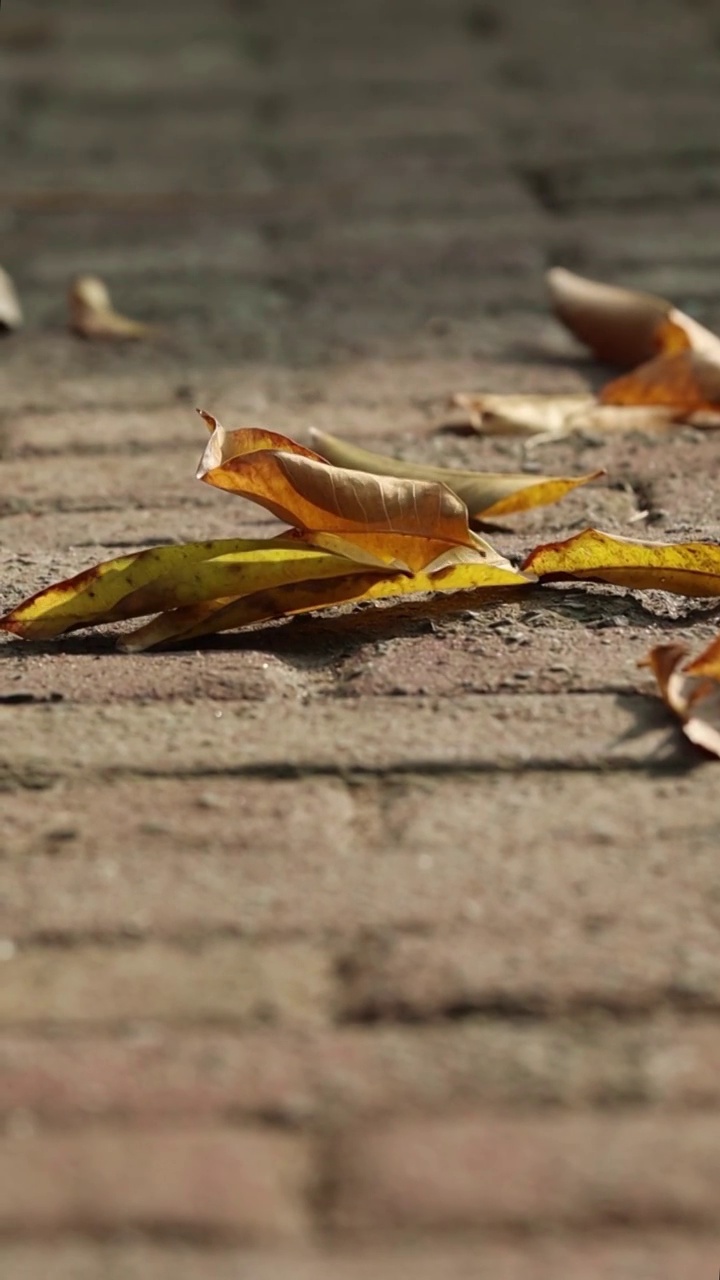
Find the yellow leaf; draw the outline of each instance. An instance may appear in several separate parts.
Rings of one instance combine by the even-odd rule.
[[[525,560],[522,570],[535,574],[544,581],[556,581],[570,578],[609,583],[635,589],[658,589],[686,596],[711,597],[720,596],[720,545],[705,543],[660,543],[619,537],[589,528],[564,541],[545,544],[534,549]]]
[[[680,720],[685,734],[694,744],[720,757],[720,691],[718,659],[708,657],[711,651],[719,648],[716,640],[708,652],[681,670],[681,665],[687,653],[685,646],[678,644],[657,645],[641,664],[652,668],[664,701]]]
[[[467,506],[443,484],[381,476],[334,466],[289,440],[281,447],[256,447],[258,433],[253,430],[228,433],[214,419],[215,426],[197,473],[203,481],[257,502],[300,531],[310,544],[337,548],[350,557],[359,549],[363,563],[414,572],[424,569],[453,547],[464,547],[491,563],[504,564],[489,545],[469,530]]]
[[[529,475],[525,473],[488,473],[467,471],[411,462],[374,453],[314,429],[311,434],[322,455],[335,465],[384,476],[396,476],[445,484],[465,503],[471,516],[477,519],[501,516],[558,501],[571,490],[605,474],[601,471],[575,478]]]
[[[451,566],[431,574],[422,572],[410,577],[399,574],[379,579],[374,575],[343,576],[324,582],[306,581],[239,599],[232,599],[163,615],[121,639],[120,644],[124,650],[139,651],[164,643],[184,641],[304,612],[320,610],[341,604],[367,602],[428,593],[515,588],[527,585],[529,581],[520,573],[478,563]]]
[[[254,541],[231,539],[156,547],[101,563],[63,582],[57,583],[31,597],[0,619],[0,628],[27,639],[48,639],[80,626],[94,626],[232,595],[236,597],[310,577],[314,579],[358,572],[361,568],[340,557],[307,547],[300,541],[269,539]]]

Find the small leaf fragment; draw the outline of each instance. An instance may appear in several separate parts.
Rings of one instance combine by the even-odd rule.
[[[708,671],[707,652],[682,669],[682,664],[688,653],[685,645],[671,643],[654,647],[640,665],[651,666],[662,696],[667,705],[680,719],[684,733],[694,744],[715,755],[720,757],[720,668],[712,662]],[[716,640],[711,649],[719,647]]]
[[[99,277],[86,276],[75,279],[68,292],[68,323],[71,331],[84,338],[96,339],[139,340],[150,336],[155,332],[151,326],[124,316],[115,310],[107,287]]]
[[[22,310],[17,292],[10,275],[0,266],[0,330],[14,331],[21,327],[23,322]]]
[[[323,456],[336,465],[379,475],[423,480],[445,484],[464,502],[472,518],[495,517],[510,514],[558,501],[568,492],[605,474],[601,471],[573,478],[531,475],[524,473],[492,473],[474,472],[410,462],[372,452],[314,429],[311,434]]]
[[[566,540],[537,546],[527,557],[522,567],[523,571],[535,573],[542,581],[548,582],[575,579],[606,583],[637,589],[656,589],[690,597],[720,597],[720,544],[704,543],[667,543],[636,540],[612,535],[593,528],[588,528]]]
[[[214,604],[165,614],[119,640],[120,647],[128,651],[139,651],[162,644],[185,641],[301,613],[319,611],[342,604],[361,603],[441,592],[464,592],[472,590],[494,590],[528,586],[528,579],[520,572],[479,563],[450,566],[433,573],[421,572],[410,577],[400,574],[378,578],[376,574],[342,576],[326,581],[305,581],[238,599],[218,601]]]

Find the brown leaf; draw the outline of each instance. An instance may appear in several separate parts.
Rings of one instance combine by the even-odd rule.
[[[23,322],[22,311],[16,290],[11,278],[4,269],[0,266],[0,330],[13,331],[21,327]]]
[[[115,311],[107,287],[101,279],[86,275],[75,280],[68,293],[69,329],[80,336],[91,339],[137,340],[151,336],[154,332],[152,327],[124,316]]]
[[[685,646],[673,643],[655,646],[640,665],[651,667],[666,705],[680,718],[684,733],[694,744],[715,755],[720,757],[720,688],[717,658],[708,665],[708,653],[719,646],[716,640],[707,652],[681,670],[681,665],[687,654]]]
[[[464,502],[473,518],[477,519],[507,515],[560,500],[566,493],[606,473],[599,471],[580,477],[569,478],[517,473],[496,473],[474,472],[410,462],[375,453],[313,429],[312,436],[325,458],[332,463],[377,475],[402,477],[443,483]]]
[[[647,293],[603,283],[577,275],[563,268],[556,267],[547,272],[547,282],[555,314],[577,338],[588,346],[599,359],[622,366],[633,367],[663,353],[667,354],[689,348],[720,360],[720,339],[663,298]]]
[[[445,485],[369,474],[333,466],[284,437],[271,436],[272,447],[256,447],[259,438],[253,430],[228,433],[217,422],[198,469],[198,479],[257,502],[296,529],[311,544],[373,565],[417,572],[454,553],[457,559],[482,559],[502,567],[507,564],[492,548],[469,529],[467,507]]]
[[[705,543],[667,543],[638,540],[615,536],[596,529],[588,528],[566,540],[537,546],[527,557],[522,567],[523,571],[535,573],[541,580],[550,582],[571,579],[604,582],[635,589],[658,589],[689,597],[720,597],[720,545]]]

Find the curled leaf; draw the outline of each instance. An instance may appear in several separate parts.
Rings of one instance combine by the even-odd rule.
[[[585,278],[563,268],[555,267],[548,271],[546,278],[553,309],[562,323],[600,359],[615,364],[633,366],[656,355],[659,349],[657,339],[658,330],[668,315],[671,304],[650,294],[606,284]]]
[[[155,547],[104,562],[69,579],[59,582],[24,601],[0,620],[0,628],[29,640],[49,639],[81,626],[94,626],[231,596],[237,597],[307,578],[317,579],[360,571],[359,567],[293,540],[247,540],[230,539]]]
[[[399,574],[378,578],[377,574],[359,574],[355,576],[339,576],[327,581],[305,581],[238,599],[219,600],[212,604],[166,613],[120,640],[121,647],[129,651],[139,651],[162,644],[185,641],[301,613],[321,610],[343,604],[385,600],[428,593],[507,589],[526,586],[529,580],[519,572],[476,562],[451,566],[431,573],[421,572],[411,576]]]
[[[384,476],[396,476],[442,483],[454,492],[466,505],[471,516],[476,519],[503,516],[558,501],[568,492],[605,474],[601,471],[574,478],[531,475],[524,473],[481,473],[414,463],[374,453],[313,429],[312,437],[325,458],[337,465]]]
[[[646,292],[610,285],[580,276],[557,266],[549,271],[546,278],[554,311],[567,328],[601,360],[622,366],[631,367],[652,359],[660,353],[669,354],[688,348],[720,360],[720,339],[665,299]]]
[[[564,541],[545,544],[533,549],[522,566],[524,572],[531,572],[546,582],[574,579],[608,583],[635,589],[658,589],[689,597],[720,597],[720,545],[707,543],[665,543],[628,539],[589,528]]]
[[[23,322],[22,311],[17,293],[11,277],[4,269],[0,266],[0,330],[13,331],[21,327]]]
[[[86,338],[132,340],[148,337],[154,332],[150,326],[122,315],[114,309],[107,286],[99,277],[85,276],[76,279],[70,287],[68,295],[69,326],[72,332]]]
[[[375,476],[364,472],[333,466],[303,447],[274,435],[258,447],[258,434],[253,430],[226,432],[217,421],[196,475],[207,483],[255,501],[298,530],[308,542],[379,567],[415,572],[425,568],[457,548],[459,555],[505,565],[489,545],[469,530],[467,506],[444,485],[417,480]]]
[[[662,696],[667,705],[680,719],[684,733],[694,744],[720,757],[720,666],[716,658],[707,661],[708,651],[692,663],[681,668],[687,653],[685,646],[678,644],[665,644],[653,648],[641,665],[651,666]],[[718,640],[709,649],[718,649]]]

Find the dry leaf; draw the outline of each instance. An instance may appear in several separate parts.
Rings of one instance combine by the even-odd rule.
[[[23,322],[22,312],[18,296],[12,280],[8,273],[0,266],[0,330],[13,331],[21,327]]]
[[[27,639],[48,639],[80,626],[93,626],[160,612],[158,618],[127,639],[128,647],[145,647],[165,639],[207,634],[271,617],[345,602],[388,598],[414,593],[525,585],[527,579],[468,529],[467,507],[443,485],[374,477],[332,466],[287,438],[253,429],[227,434],[210,415],[204,415],[213,432],[198,473],[204,478],[254,499],[296,525],[283,536],[259,541],[223,540],[157,547],[105,562],[41,591],[0,618],[0,628]],[[304,582],[304,592],[290,590]],[[366,560],[376,557],[371,571]]]
[[[573,433],[604,433],[608,431],[657,431],[684,424],[707,428],[720,428],[720,339],[663,298],[583,278],[562,268],[552,268],[547,277],[554,308],[561,321],[601,359],[632,367],[634,371],[609,383],[599,395],[535,395],[455,394],[451,406],[462,411],[471,427],[481,433],[531,436],[533,445],[550,442]]]
[[[474,519],[503,516],[558,501],[570,491],[604,475],[602,470],[580,477],[568,478],[518,473],[482,473],[415,463],[374,453],[313,429],[312,438],[324,457],[336,465],[383,476],[394,476],[443,483],[461,499]]]
[[[279,518],[294,526],[309,543],[385,569],[423,570],[442,559],[481,559],[505,568],[507,564],[492,548],[469,529],[467,506],[444,485],[409,479],[381,477],[332,465],[285,438],[263,433],[272,447],[258,447],[258,433],[252,429],[228,432],[213,418],[213,432],[198,469],[197,478],[261,504]]]
[[[708,543],[667,543],[636,540],[616,536],[589,528],[564,541],[537,546],[526,559],[522,567],[524,572],[530,572],[547,582],[575,579],[607,583],[637,589],[658,589],[689,597],[720,597],[720,545]]]
[[[689,348],[674,354],[661,355],[606,385],[600,393],[600,402],[606,406],[663,406],[676,410],[676,419],[685,421],[693,415],[716,415],[720,426],[720,364]]]
[[[452,397],[451,403],[464,411],[468,425],[480,434],[516,435],[528,438],[528,448],[555,441],[573,433],[605,433],[609,431],[654,430],[673,427],[678,421],[678,410],[661,406],[629,406],[600,403],[593,395],[505,394],[475,395],[459,393]]]
[[[720,339],[663,298],[647,293],[607,284],[583,277],[562,268],[551,268],[546,277],[553,307],[557,316],[575,336],[588,346],[600,360],[632,368],[662,353],[670,354],[688,347],[720,361]]]
[[[717,654],[708,660],[708,654],[719,648],[717,639],[707,652],[681,670],[681,665],[687,654],[685,646],[678,644],[666,644],[655,647],[640,665],[651,666],[665,703],[682,721],[683,731],[691,742],[720,757],[720,687]]]
[[[517,571],[476,562],[408,576],[401,574],[381,577],[367,572],[333,578],[327,581],[305,581],[238,599],[226,599],[164,614],[123,638],[119,647],[135,652],[171,642],[176,643],[301,613],[319,611],[342,604],[359,603],[427,594],[518,588],[528,585],[528,579]]]
[[[85,338],[137,340],[151,336],[154,332],[151,326],[128,318],[115,311],[107,287],[101,279],[91,276],[77,278],[70,288],[68,295],[69,327],[75,333]]]
[[[69,579],[52,585],[26,600],[0,620],[0,628],[29,640],[51,639],[74,628],[115,622],[228,596],[237,597],[308,578],[317,579],[360,572],[362,566],[355,566],[342,557],[329,555],[297,541],[286,539],[243,540],[230,539],[156,547],[103,562]]]

